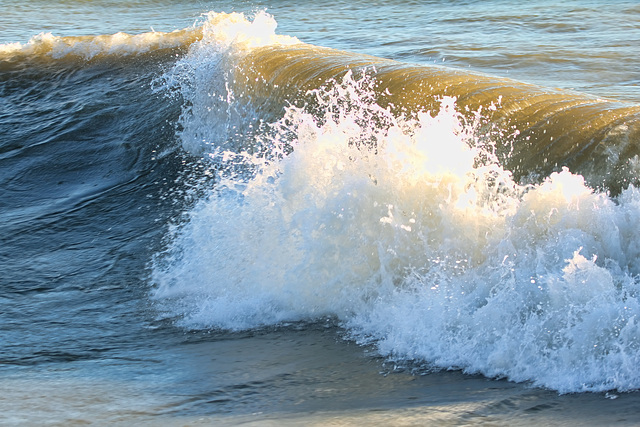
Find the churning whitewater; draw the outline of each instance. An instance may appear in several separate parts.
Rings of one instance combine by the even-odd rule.
[[[435,369],[455,369],[523,382],[563,392],[640,389],[640,278],[640,192],[630,184],[614,197],[588,185],[584,177],[564,167],[536,180],[517,179],[504,166],[504,151],[527,129],[495,127],[486,118],[503,107],[498,101],[472,111],[461,109],[455,97],[438,97],[436,107],[407,110],[379,99],[398,94],[380,91],[375,66],[342,73],[340,77],[301,94],[297,101],[286,105],[277,118],[240,84],[243,70],[235,66],[259,47],[298,46],[297,39],[275,35],[275,20],[260,12],[252,22],[239,15],[212,14],[186,55],[153,84],[157,91],[185,98],[178,133],[186,150],[205,161],[207,177],[194,185],[202,196],[169,233],[166,250],[157,254],[152,263],[153,296],[163,313],[187,329],[216,328],[239,330],[296,321],[337,320],[351,340],[375,345],[381,355]]]

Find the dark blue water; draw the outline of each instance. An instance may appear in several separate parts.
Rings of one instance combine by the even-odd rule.
[[[178,172],[179,161],[174,154],[176,146],[170,119],[177,114],[176,106],[149,93],[149,80],[159,65],[140,57],[135,64],[107,62],[84,64],[78,62],[39,64],[35,62],[17,64],[3,73],[2,97],[4,106],[1,119],[4,137],[2,145],[2,231],[3,287],[8,304],[3,312],[2,327],[7,346],[3,346],[2,359],[6,364],[31,365],[50,362],[100,358],[120,347],[104,340],[105,336],[121,339],[123,345],[135,343],[135,329],[126,326],[140,323],[136,316],[144,290],[138,285],[144,276],[145,257],[160,238],[156,220],[164,223],[171,214],[170,206],[159,198],[167,182]],[[114,313],[113,306],[129,307]]]

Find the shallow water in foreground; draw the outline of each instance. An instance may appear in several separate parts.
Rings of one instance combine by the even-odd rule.
[[[583,425],[638,425],[637,399],[635,394],[619,393],[562,395],[505,381],[451,372],[427,372],[398,366],[373,356],[370,350],[336,339],[340,332],[336,328],[306,325],[234,334],[193,334],[134,357],[108,359],[97,362],[75,362],[62,369],[52,367],[19,371],[3,377],[3,391],[0,401],[3,411],[3,424],[69,425],[87,423],[125,425],[134,422],[138,425],[359,425],[421,425],[433,423],[440,425],[551,425],[560,426]]]

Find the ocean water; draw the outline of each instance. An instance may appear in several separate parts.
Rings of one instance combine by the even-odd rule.
[[[0,393],[0,425],[639,425],[640,405],[640,5],[624,1],[536,1],[516,5],[508,1],[353,2],[221,1],[35,1],[22,4],[0,0]]]

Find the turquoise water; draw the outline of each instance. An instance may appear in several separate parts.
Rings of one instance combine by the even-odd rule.
[[[124,425],[350,424],[637,425],[640,349],[639,251],[638,134],[640,119],[640,7],[632,2],[532,2],[516,6],[507,1],[359,2],[177,2],[117,1],[0,2],[0,252],[0,424],[13,425],[93,423]]]

